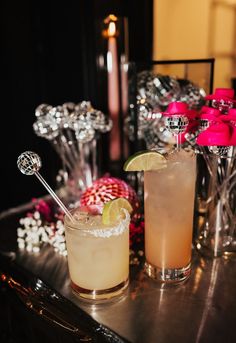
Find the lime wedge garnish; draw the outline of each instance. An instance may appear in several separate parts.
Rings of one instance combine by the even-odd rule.
[[[126,171],[145,171],[156,170],[166,168],[167,164],[166,158],[161,154],[155,151],[140,151],[129,157],[127,161],[125,163],[123,169]]]
[[[132,207],[128,200],[124,198],[118,198],[111,200],[104,205],[102,215],[102,220],[103,224],[108,225],[109,225],[117,221],[122,215],[122,209],[124,209],[128,211],[130,213],[133,211]]]

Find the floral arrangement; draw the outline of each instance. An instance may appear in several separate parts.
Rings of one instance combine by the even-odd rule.
[[[41,247],[43,243],[48,243],[53,246],[54,250],[59,253],[65,256],[67,255],[66,249],[64,229],[63,220],[63,215],[60,210],[55,208],[54,204],[52,202],[48,201],[33,199],[34,205],[32,211],[27,213],[25,217],[20,219],[19,222],[20,225],[17,230],[17,237],[18,247],[21,249],[25,249],[30,252],[39,252]]]

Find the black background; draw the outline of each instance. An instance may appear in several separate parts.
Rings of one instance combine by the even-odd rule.
[[[78,102],[84,100],[90,100],[95,107],[100,98],[96,83],[96,23],[110,13],[127,17],[129,25],[129,56],[131,61],[145,61],[150,60],[152,52],[152,0],[143,0],[139,1],[131,0],[116,1],[94,0],[82,0],[61,2],[57,1],[32,1],[28,0],[20,1],[2,0],[0,5],[1,45],[1,104],[0,108],[1,124],[0,145],[1,153],[0,170],[1,182],[0,211],[28,201],[35,197],[45,194],[45,190],[35,177],[25,176],[19,172],[16,166],[16,161],[19,154],[26,150],[36,151],[42,157],[43,165],[41,172],[51,186],[55,186],[55,179],[60,163],[59,159],[48,141],[37,137],[33,132],[32,125],[35,120],[35,108],[42,103],[46,103],[56,106],[68,101]]]

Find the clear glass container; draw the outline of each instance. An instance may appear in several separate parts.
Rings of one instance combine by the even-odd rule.
[[[128,285],[129,279],[129,227],[130,217],[127,211],[124,210],[124,218],[120,218],[117,222],[110,226],[102,224],[102,215],[90,213],[80,208],[76,208],[71,212],[76,221],[72,222],[68,217],[65,217],[65,229],[69,271],[71,280],[71,286],[74,292],[83,298],[97,300],[109,299],[115,296],[121,295]]]
[[[156,171],[144,171],[144,202],[145,224],[145,252],[146,260],[145,267],[146,273],[152,278],[164,282],[181,282],[189,277],[191,270],[191,261],[194,203],[196,166],[194,153],[190,152],[186,153],[180,150],[179,152],[173,152],[173,158],[167,159],[167,167]]]

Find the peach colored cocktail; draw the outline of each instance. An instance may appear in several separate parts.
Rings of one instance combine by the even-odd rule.
[[[125,211],[125,217],[118,220],[111,225],[104,225],[102,221],[102,216],[98,214],[93,214],[82,211],[79,208],[71,212],[76,221],[72,223],[67,216],[65,219],[65,225],[66,241],[68,256],[68,263],[72,289],[83,298],[92,299],[107,299],[117,295],[121,294],[128,284],[129,272],[129,225],[130,217],[127,211]]]
[[[150,277],[166,282],[176,282],[184,280],[189,276],[191,268],[191,251],[195,184],[195,157],[193,153],[187,152],[181,150],[174,153],[167,158],[167,167],[162,169],[144,172],[144,187],[145,193],[144,197],[145,215],[145,251],[146,259],[145,270]]]

